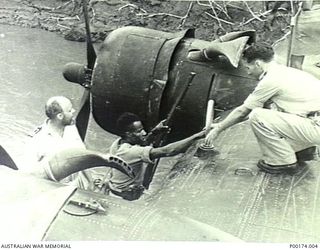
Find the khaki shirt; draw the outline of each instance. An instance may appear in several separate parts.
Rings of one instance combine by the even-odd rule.
[[[313,111],[320,111],[320,80],[308,73],[297,69],[277,64],[272,62],[267,72],[251,94],[247,98],[244,102],[244,106],[250,109],[261,107],[268,101],[272,101],[280,111],[304,116]]]
[[[118,140],[114,141],[110,148],[110,154],[117,155],[128,163],[132,169],[135,175],[135,178],[131,178],[119,171],[115,169],[111,169],[111,176],[109,184],[112,189],[116,191],[121,191],[126,190],[132,185],[138,185],[136,186],[142,185],[146,167],[148,163],[153,163],[150,157],[150,150],[153,148],[150,146],[146,146],[132,145],[128,143],[120,143],[120,139],[116,139]]]

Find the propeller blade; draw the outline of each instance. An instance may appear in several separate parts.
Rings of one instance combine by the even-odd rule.
[[[91,37],[90,27],[89,20],[87,5],[87,1],[86,0],[82,0],[83,10],[85,22],[86,33],[87,51],[87,67],[92,70],[94,66],[96,58],[96,56],[95,49],[94,49]]]
[[[85,138],[89,121],[90,113],[90,91],[87,89],[85,89],[80,102],[80,108],[78,113],[76,117],[76,126],[78,130],[80,136],[83,142],[85,139]]]
[[[79,112],[76,118],[76,125],[78,129],[79,135],[84,142],[86,134],[89,121],[90,113],[90,89],[89,91],[91,84],[91,74],[89,78],[90,79],[86,79],[87,83],[87,87],[84,91],[83,95],[81,99]],[[91,35],[89,21],[87,5],[87,1],[86,0],[82,0],[83,10],[84,15],[86,32],[87,50],[87,69],[92,72],[95,63],[96,57],[96,53],[91,39]]]

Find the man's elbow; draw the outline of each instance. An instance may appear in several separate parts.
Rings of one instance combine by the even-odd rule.
[[[251,111],[251,109],[247,108],[247,107],[243,105],[239,107],[238,106],[237,110],[239,118],[242,119],[246,118],[250,113]]]

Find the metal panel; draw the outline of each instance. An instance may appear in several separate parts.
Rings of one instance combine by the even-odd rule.
[[[42,240],[46,231],[51,224],[55,217],[76,188],[72,186],[66,186],[41,179],[36,178],[26,174],[22,175],[20,171],[14,171],[1,165],[0,172],[0,180],[3,187],[0,192],[0,211],[1,225],[0,230],[2,239],[9,241],[24,240]]]
[[[240,242],[237,238],[211,226],[191,219],[184,216],[167,211],[167,209],[159,209],[140,202],[130,202],[112,197],[105,197],[95,194],[93,198],[106,207],[107,214],[93,214],[89,216],[76,216],[61,212],[50,228],[47,235],[46,240],[83,240],[179,240],[210,241]],[[71,198],[83,200],[88,199],[91,194],[84,192],[78,192]]]

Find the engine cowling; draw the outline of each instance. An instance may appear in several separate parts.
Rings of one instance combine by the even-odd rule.
[[[139,27],[128,27],[120,28],[110,33],[100,48],[93,72],[91,93],[92,97],[92,111],[94,119],[102,128],[111,133],[118,134],[116,127],[116,121],[123,112],[132,112],[138,114],[148,131],[161,120],[165,119],[177,98],[187,82],[190,72],[196,72],[195,76],[183,99],[175,111],[171,125],[171,138],[178,139],[189,135],[200,130],[204,127],[207,102],[210,98],[215,100],[215,114],[219,116],[219,111],[228,110],[240,105],[256,84],[256,80],[250,78],[239,63],[244,46],[253,40],[248,33],[239,33],[225,36],[231,41],[221,42],[225,39],[211,42],[195,39],[193,30],[187,30],[176,33],[171,33]],[[211,58],[203,58],[201,52],[206,49]],[[80,67],[72,72],[78,71],[82,74],[84,70]],[[83,75],[71,78],[83,79]],[[197,56],[191,56],[190,52]],[[247,36],[246,40],[242,36]]]

